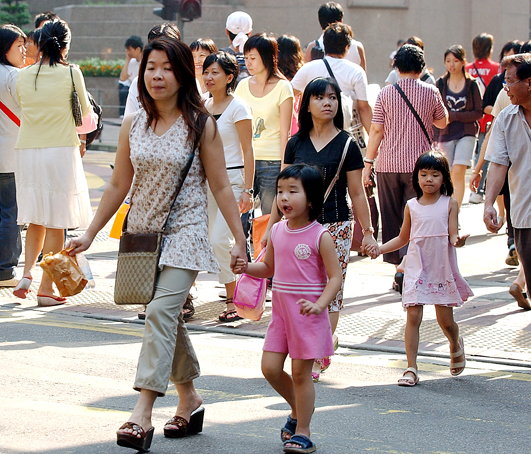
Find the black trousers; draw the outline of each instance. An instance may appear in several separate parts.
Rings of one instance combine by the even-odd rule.
[[[523,229],[514,228],[514,235],[516,247],[525,276],[528,293],[531,291],[531,228],[527,228]]]

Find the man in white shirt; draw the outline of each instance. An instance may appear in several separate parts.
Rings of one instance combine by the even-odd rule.
[[[123,118],[128,92],[132,82],[138,75],[140,63],[142,57],[143,43],[140,37],[133,35],[126,40],[125,45],[125,51],[126,57],[124,65],[120,74],[119,83],[119,100],[120,106],[119,113]]]
[[[342,23],[335,23],[328,26],[324,34],[324,42],[325,58],[329,65],[339,86],[343,93],[350,96],[356,103],[363,127],[368,132],[370,128],[372,117],[372,110],[368,102],[367,93],[367,77],[365,71],[360,66],[345,59],[349,49],[352,36],[351,28],[347,25]],[[323,60],[315,60],[305,64],[291,81],[295,97],[303,92],[307,84],[317,77],[331,77]]]
[[[509,182],[511,201],[511,214],[516,246],[524,272],[528,291],[531,287],[531,205],[528,198],[531,193],[531,180],[529,176],[531,168],[531,54],[519,54],[507,57],[502,62],[502,66],[506,71],[504,88],[507,92],[512,104],[503,110],[497,117],[492,130],[485,157],[490,163],[487,179],[487,186],[484,209],[484,222],[489,231],[496,233],[500,228],[494,202],[502,187],[507,173]],[[526,310],[531,310],[531,305],[528,298],[525,304],[519,302],[519,306]]]

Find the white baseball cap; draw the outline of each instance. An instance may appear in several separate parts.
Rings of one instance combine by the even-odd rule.
[[[227,18],[226,25],[226,29],[230,32],[236,35],[232,43],[235,48],[238,48],[239,52],[243,53],[243,49],[244,45],[248,38],[248,34],[252,32],[252,19],[250,15],[242,11],[237,11],[230,14]]]

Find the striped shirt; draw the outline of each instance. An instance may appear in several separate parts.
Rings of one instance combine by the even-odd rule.
[[[399,173],[411,173],[419,155],[432,148],[415,117],[395,87],[390,85],[383,88],[377,98],[373,113],[372,123],[384,125],[384,135],[380,147],[376,168],[376,172]],[[423,122],[430,137],[433,141],[433,134],[432,125],[433,121],[444,118],[447,112],[439,92],[435,86],[422,82],[417,79],[401,79],[398,83],[414,107]]]

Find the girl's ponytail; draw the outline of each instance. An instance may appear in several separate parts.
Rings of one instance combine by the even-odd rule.
[[[59,19],[51,22],[46,22],[40,30],[39,47],[39,51],[42,52],[42,58],[40,62],[35,81],[35,88],[36,90],[37,78],[43,63],[43,61],[48,60],[49,66],[55,66],[58,64],[67,65],[66,58],[66,54],[63,56],[64,49],[70,49],[71,33],[67,23],[63,20]]]

